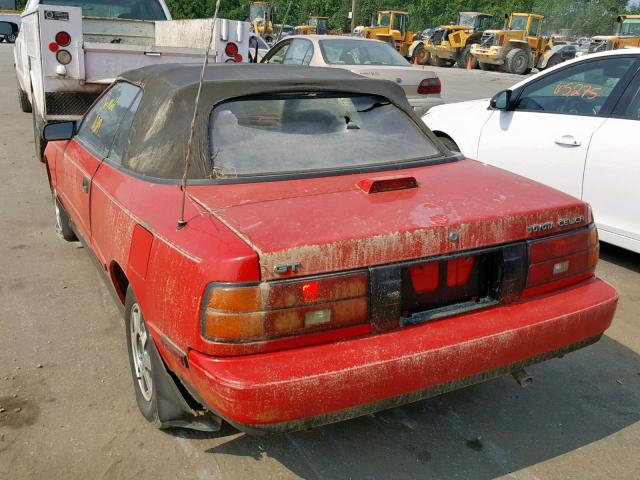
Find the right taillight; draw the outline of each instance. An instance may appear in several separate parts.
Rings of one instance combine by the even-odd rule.
[[[206,339],[219,342],[241,343],[262,341],[316,332],[361,324],[369,324],[368,277],[366,271],[348,274],[270,283],[266,282],[254,285],[214,284],[209,288],[205,300],[205,308],[202,321],[202,334]]]
[[[592,224],[588,228],[565,234],[529,242],[529,265],[526,288],[523,293],[524,296],[536,295],[568,286],[593,276],[599,256],[599,245],[596,226]]]
[[[418,94],[424,95],[429,94],[441,94],[441,83],[439,78],[435,77],[436,78],[429,78],[425,79],[419,84],[418,89]]]

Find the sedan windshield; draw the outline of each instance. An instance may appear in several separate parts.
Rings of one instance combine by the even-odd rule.
[[[213,110],[210,121],[211,178],[233,178],[294,173],[306,173],[389,165],[436,156],[441,154],[424,132],[420,130],[410,117],[384,98],[364,95],[342,96],[312,94],[291,96],[248,98],[223,103]]]
[[[389,44],[377,41],[369,41],[346,39],[319,40],[321,52],[324,59],[325,63],[333,65],[378,65],[401,66],[409,66],[407,60],[403,57],[392,47]]]
[[[111,18],[142,20],[167,20],[165,14],[158,0],[46,0],[46,5],[59,5],[81,7],[83,16],[88,17]]]

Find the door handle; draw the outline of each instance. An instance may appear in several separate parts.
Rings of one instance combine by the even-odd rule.
[[[82,188],[84,192],[84,193],[88,194],[89,192],[91,179],[88,177],[83,175]]]
[[[555,144],[563,146],[576,147],[581,146],[581,142],[577,140],[571,135],[563,135],[555,140]]]

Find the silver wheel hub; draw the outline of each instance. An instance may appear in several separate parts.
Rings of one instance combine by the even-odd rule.
[[[54,201],[53,199],[55,213],[55,217],[56,225],[55,224],[56,232],[60,235],[62,232],[62,222],[60,208],[54,194]]]
[[[138,386],[143,397],[147,402],[151,400],[153,391],[152,370],[150,356],[148,350],[150,339],[142,317],[139,305],[136,302],[132,307],[130,317],[131,342],[134,368]]]

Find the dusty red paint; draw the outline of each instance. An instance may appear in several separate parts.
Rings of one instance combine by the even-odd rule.
[[[192,352],[189,357],[199,391],[205,395],[205,400],[228,419],[241,424],[256,425],[287,422],[330,413],[417,391],[527,359],[600,334],[609,327],[615,311],[617,299],[614,288],[598,280],[592,280],[563,292],[529,301],[425,324],[380,335],[310,347],[301,356],[295,349],[239,359],[217,359]],[[568,313],[566,303],[572,304]]]
[[[277,423],[389,397],[536,353],[550,351],[561,345],[604,332],[611,320],[617,299],[614,290],[599,280],[589,279],[568,289],[471,314],[455,316],[432,323],[375,335],[368,325],[240,346],[206,341],[199,332],[204,291],[211,282],[254,282],[278,279],[273,267],[282,263],[299,262],[301,267],[295,275],[336,272],[523,240],[536,235],[527,232],[528,225],[588,214],[586,204],[549,188],[471,160],[389,172],[274,182],[190,187],[186,209],[187,227],[177,231],[181,197],[179,185],[154,183],[133,176],[91,156],[80,144],[73,142],[50,142],[45,153],[53,184],[65,209],[106,272],[117,263],[124,271],[137,296],[155,342],[168,367],[215,409],[240,423]],[[405,177],[416,177],[417,188],[368,194],[358,187],[360,181],[375,182],[376,177]],[[189,368],[159,340],[162,335],[190,358]],[[153,236],[151,243],[147,237],[139,257],[133,234],[139,228]],[[82,185],[85,175],[91,182],[89,193],[83,192]],[[459,241],[451,241],[451,232],[459,232]],[[145,277],[140,271],[147,256]]]
[[[364,179],[371,181],[376,175],[360,175],[280,182],[267,189],[263,183],[243,186],[197,187],[190,189],[191,195],[218,218],[243,237],[260,255],[262,280],[282,278],[273,272],[276,265],[295,261],[300,263],[299,276],[378,265],[516,241],[541,235],[526,232],[529,225],[587,214],[586,203],[526,179],[472,160],[401,171],[402,176],[416,177],[419,187],[415,189],[366,194],[356,184]],[[459,233],[459,242],[451,242],[448,235],[455,229]]]

